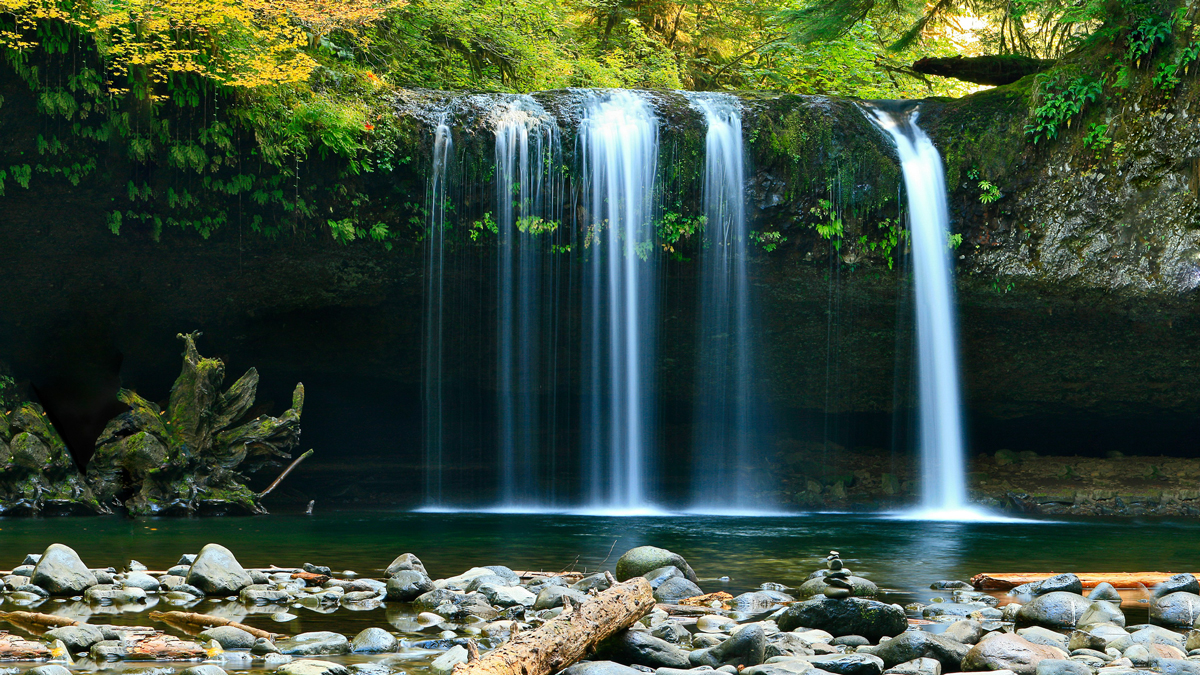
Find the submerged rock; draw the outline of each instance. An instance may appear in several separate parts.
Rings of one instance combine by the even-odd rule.
[[[350,649],[351,653],[382,653],[396,651],[399,645],[397,638],[386,630],[376,627],[370,627],[360,632],[351,640]]]
[[[390,577],[387,583],[386,592],[387,599],[402,602],[410,602],[422,595],[434,590],[434,583],[423,571],[414,570],[399,570]]]
[[[341,634],[328,631],[317,631],[315,632],[302,633],[293,637],[277,639],[275,645],[279,652],[286,655],[301,656],[330,654],[331,655],[349,653],[351,648],[348,639]]]
[[[1053,591],[1034,598],[1030,603],[1023,605],[1016,615],[1018,623],[1034,624],[1050,628],[1063,629],[1074,628],[1092,603],[1078,593],[1063,591]]]
[[[97,583],[96,575],[86,567],[76,552],[69,547],[55,543],[47,548],[31,573],[30,582],[44,589],[54,595],[71,595],[78,594]]]

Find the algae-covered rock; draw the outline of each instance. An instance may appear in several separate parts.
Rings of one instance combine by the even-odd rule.
[[[666,566],[673,566],[679,569],[686,579],[694,583],[698,581],[697,576],[685,559],[681,556],[668,550],[650,546],[641,546],[630,550],[621,556],[616,565],[615,575],[618,581],[625,581],[634,577],[642,575]]]
[[[790,606],[777,617],[776,621],[780,630],[789,631],[802,627],[827,631],[836,637],[846,635],[860,635],[874,642],[882,637],[899,635],[907,629],[908,623],[904,610],[898,606],[864,598],[851,597],[843,599],[814,599]]]

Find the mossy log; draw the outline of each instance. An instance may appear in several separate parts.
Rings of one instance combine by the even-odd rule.
[[[1026,76],[1045,71],[1055,64],[1056,60],[1040,59],[1018,55],[987,55],[975,57],[929,57],[918,60],[911,66],[915,72],[943,77],[948,77],[977,84],[996,86],[1014,83]]]
[[[500,647],[469,663],[455,665],[454,675],[549,675],[571,665],[591,652],[599,642],[630,626],[651,611],[654,606],[653,591],[648,581],[639,577],[613,586],[576,607],[568,604],[560,615],[534,630],[519,634]]]
[[[222,360],[200,356],[195,343],[198,333],[177,336],[184,341],[183,364],[165,410],[125,389],[118,396],[131,409],[110,422],[101,434],[95,456],[88,468],[88,480],[103,502],[120,499],[133,515],[213,513],[231,510],[265,514],[258,495],[245,485],[245,476],[291,458],[288,450],[298,443],[304,396],[303,384],[296,384],[291,408],[278,418],[265,415],[247,421],[254,404],[260,376],[252,367],[222,394],[225,367]]]

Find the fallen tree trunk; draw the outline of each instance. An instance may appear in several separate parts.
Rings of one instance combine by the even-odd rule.
[[[639,577],[613,586],[576,607],[567,604],[562,614],[534,630],[519,634],[500,647],[472,662],[455,666],[453,675],[550,675],[576,662],[593,650],[597,643],[630,626],[651,611],[655,604],[650,584],[646,579]]]
[[[1123,588],[1127,589],[1136,588],[1140,585],[1149,588],[1170,578],[1176,573],[1149,572],[1139,573],[1077,573],[1084,588],[1093,588],[1102,583],[1106,582],[1119,589]],[[1053,576],[1057,573],[981,573],[971,578],[972,585],[978,590],[1009,590],[1023,584],[1041,581]]]
[[[1056,64],[1054,60],[1038,59],[1017,55],[989,55],[991,56],[967,57],[956,56],[940,58],[932,57],[920,59],[912,65],[912,70],[919,73],[957,79],[977,84],[997,86],[1013,83],[1028,75],[1044,71]]]
[[[44,630],[67,626],[74,626],[81,625],[81,621],[43,613],[19,611],[0,612],[0,619],[19,626],[39,627]]]
[[[207,651],[198,643],[181,639],[161,632],[155,632],[151,634],[137,634],[126,637],[122,640],[122,656],[128,660],[161,660],[182,661],[207,658]]]
[[[220,626],[231,626],[245,631],[255,636],[272,640],[282,634],[274,633],[219,617],[211,615],[189,612],[172,611],[164,612],[152,611],[148,616],[153,620],[160,621],[184,630],[197,627],[206,628]]]

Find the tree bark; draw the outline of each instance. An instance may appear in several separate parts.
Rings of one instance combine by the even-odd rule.
[[[5,631],[0,631],[0,661],[29,661],[46,659],[50,658],[50,649],[41,643],[33,640],[27,640],[10,634]]]
[[[1038,73],[1048,69],[1055,64],[1056,60],[1038,59],[1017,55],[988,55],[990,56],[968,57],[923,58],[913,63],[912,70],[919,73],[957,79],[977,84],[998,86],[1015,82],[1028,75]]]
[[[67,626],[74,626],[81,625],[81,621],[53,615],[33,612],[15,611],[11,612],[0,612],[0,620],[4,620],[19,626],[36,626],[45,629],[49,629]]]
[[[1138,573],[1081,573],[1077,574],[1085,588],[1093,588],[1103,582],[1109,583],[1116,588],[1136,588],[1140,585],[1151,587],[1168,579],[1176,573],[1146,572]],[[1055,575],[1055,573],[981,573],[971,579],[972,585],[979,590],[1009,590],[1023,584],[1040,581]]]
[[[454,675],[550,675],[576,662],[593,650],[597,643],[630,626],[651,611],[655,604],[650,584],[646,579],[640,577],[617,584],[576,607],[567,606],[562,614],[534,630],[519,634],[497,649],[480,657],[476,662],[455,665]]]

